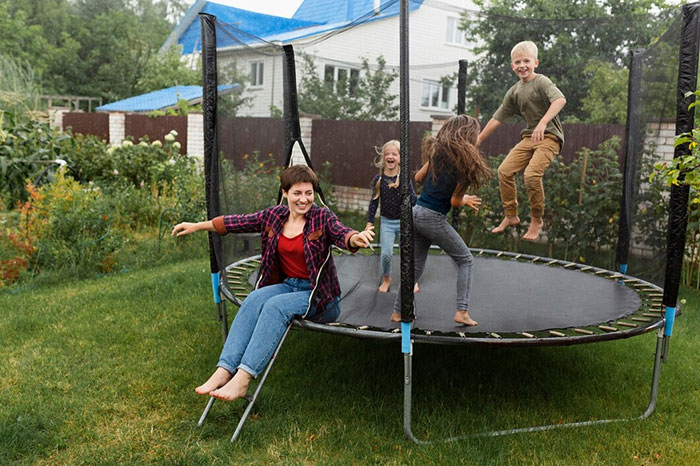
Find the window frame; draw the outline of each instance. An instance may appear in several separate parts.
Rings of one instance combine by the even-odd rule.
[[[461,18],[449,15],[446,17],[445,28],[445,43],[452,46],[465,47],[465,49],[468,45],[466,37],[463,31],[459,29],[459,22]],[[458,35],[459,40],[455,40],[456,35]],[[450,29],[450,25],[452,26]]]
[[[248,79],[249,81],[249,88],[260,88],[264,86],[264,60],[256,60],[250,62],[250,70]],[[255,81],[253,80],[253,76],[255,76]]]
[[[360,68],[356,68],[351,66],[346,66],[329,64],[325,64],[323,70],[323,77],[324,83],[331,83],[329,79],[329,69],[332,69],[332,84],[334,92],[337,92],[337,87],[340,80],[339,76],[343,73],[348,76],[347,83],[348,87],[347,91],[348,95],[354,95],[360,78]]]
[[[450,112],[450,108],[451,92],[452,86],[440,82],[439,80],[424,78],[422,81],[421,96],[420,107],[423,108],[432,110]],[[437,105],[433,105],[434,90],[437,90]],[[426,87],[427,86],[427,99],[428,105],[425,104],[426,98]],[[443,102],[445,106],[440,106]]]

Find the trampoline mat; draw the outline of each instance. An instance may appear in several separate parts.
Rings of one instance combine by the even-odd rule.
[[[419,280],[420,292],[415,295],[416,319],[413,326],[423,331],[476,333],[491,332],[525,332],[591,326],[615,320],[633,313],[640,308],[642,301],[634,290],[615,281],[584,272],[544,264],[501,259],[493,257],[475,257],[469,313],[480,324],[474,328],[456,324],[453,320],[456,309],[456,266],[448,255],[429,255],[424,273]],[[400,282],[398,256],[394,255],[392,267],[392,285],[389,293],[376,292],[381,279],[381,269],[378,255],[356,255],[334,256],[342,291],[341,313],[337,321],[356,327],[367,326],[390,331],[400,326],[396,323],[391,323],[390,318]]]

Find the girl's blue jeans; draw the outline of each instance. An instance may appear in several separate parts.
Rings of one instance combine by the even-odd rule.
[[[417,204],[413,208],[414,236],[414,268],[415,280],[418,281],[424,270],[431,244],[436,244],[451,257],[457,266],[456,289],[456,310],[469,310],[469,298],[472,282],[473,256],[461,237],[448,222],[445,215]],[[400,300],[401,292],[399,288],[394,304],[394,312],[400,312]]]
[[[381,216],[380,233],[381,262],[383,274],[385,276],[391,276],[391,270],[394,244],[396,236],[400,234],[400,219],[391,219]]]
[[[306,313],[312,288],[309,279],[289,278],[282,283],[267,286],[254,290],[243,302],[232,324],[217,366],[223,368],[232,374],[238,369],[243,369],[255,378],[262,371],[271,358],[291,320]],[[340,298],[337,299],[328,305],[323,315],[323,322],[335,321],[340,312]],[[316,310],[313,306],[306,317],[311,317],[315,315]]]

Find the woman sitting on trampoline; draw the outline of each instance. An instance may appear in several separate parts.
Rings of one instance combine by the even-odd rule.
[[[429,250],[431,244],[436,244],[454,260],[458,267],[457,280],[457,292],[455,322],[471,326],[478,325],[468,314],[473,258],[469,249],[461,237],[447,222],[446,215],[452,207],[469,206],[477,212],[482,200],[477,196],[465,194],[468,187],[476,189],[490,176],[491,170],[475,145],[481,127],[475,118],[465,115],[457,115],[447,120],[435,137],[430,137],[424,141],[423,149],[427,154],[427,161],[415,175],[416,183],[425,182],[422,193],[413,209],[414,235],[414,263],[415,281],[419,280],[424,270]],[[397,323],[400,319],[400,290],[395,301],[391,320]]]
[[[289,205],[277,205],[253,214],[220,216],[209,221],[194,223],[180,223],[173,228],[172,235],[181,236],[202,230],[222,234],[244,232],[260,232],[262,251],[260,273],[256,287],[243,302],[233,322],[215,371],[207,381],[195,389],[196,393],[230,401],[245,396],[250,380],[260,374],[271,358],[291,320],[299,316],[324,322],[334,321],[340,313],[340,287],[331,252],[332,244],[355,252],[361,247],[368,247],[375,234],[370,230],[358,232],[343,225],[328,208],[322,208],[314,204],[314,193],[318,186],[318,178],[308,166],[296,165],[286,169],[280,177],[281,189]]]

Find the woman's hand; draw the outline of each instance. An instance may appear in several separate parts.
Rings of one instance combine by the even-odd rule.
[[[374,224],[369,222],[368,222],[365,227],[364,230],[373,230],[374,228]]]
[[[372,225],[372,229],[367,229],[357,233],[350,237],[349,243],[352,248],[356,248],[369,247],[375,235]]]
[[[464,206],[467,206],[471,208],[477,212],[479,211],[479,206],[481,205],[482,201],[483,200],[479,197],[474,195],[466,195],[466,193],[463,197],[462,201]]]
[[[170,236],[182,236],[190,234],[203,229],[203,224],[208,222],[201,222],[193,223],[187,222],[183,222],[174,226]]]

